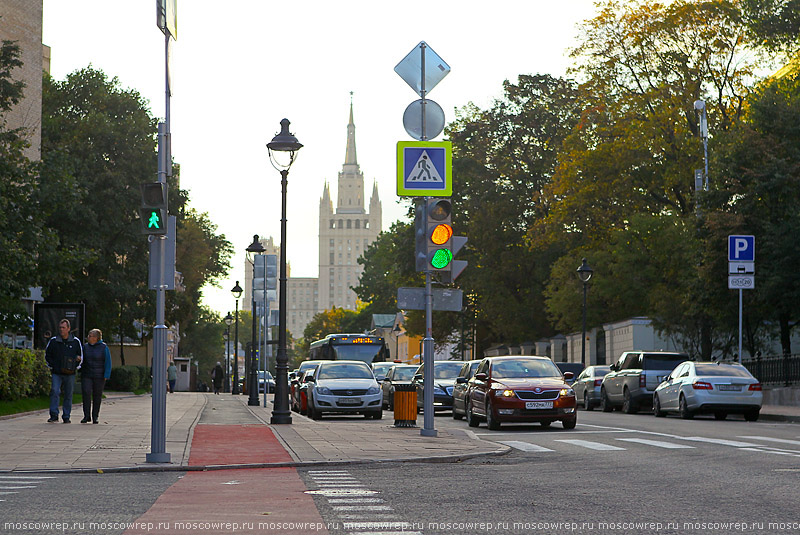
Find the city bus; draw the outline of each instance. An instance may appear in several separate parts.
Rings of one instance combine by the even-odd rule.
[[[311,343],[308,360],[358,360],[371,364],[375,362],[383,362],[389,359],[389,351],[383,338],[378,336],[362,334],[329,334],[323,339]]]

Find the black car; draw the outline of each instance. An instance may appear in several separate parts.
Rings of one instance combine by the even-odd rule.
[[[463,364],[463,361],[436,361],[432,364],[434,369],[433,386],[434,398],[433,403],[434,407],[434,411],[441,411],[452,410],[453,399],[452,395],[456,377],[457,377]],[[424,365],[420,365],[414,377],[413,384],[415,384],[417,393],[417,406],[420,410],[424,408]]]
[[[479,359],[465,362],[462,367],[456,379],[453,389],[453,394],[452,415],[454,419],[459,420],[463,418],[466,414],[466,402],[468,394],[468,382],[474,374],[481,360]]]
[[[574,381],[583,370],[585,366],[581,363],[575,362],[555,362],[556,365],[561,371],[563,373],[568,371],[573,373],[572,379],[566,380],[567,384],[572,385]]]
[[[381,384],[383,395],[383,407],[389,410],[394,410],[394,398],[395,388],[397,384],[410,384],[418,367],[415,365],[394,365],[389,370]]]

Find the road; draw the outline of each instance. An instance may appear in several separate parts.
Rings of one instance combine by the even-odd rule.
[[[484,424],[475,430],[445,414],[436,417],[436,429],[469,434],[512,446],[512,453],[502,457],[478,459],[455,464],[397,464],[381,466],[354,466],[332,471],[300,471],[308,487],[325,491],[315,499],[324,520],[340,527],[331,533],[414,531],[427,534],[478,533],[651,533],[656,534],[721,533],[797,533],[800,529],[800,509],[797,505],[796,490],[800,468],[800,426],[782,423],[723,421],[702,418],[686,421],[675,418],[657,419],[648,414],[630,415],[580,411],[577,429],[565,432],[557,423],[547,430],[537,425],[511,425],[490,432]],[[349,499],[347,489],[357,492]]]

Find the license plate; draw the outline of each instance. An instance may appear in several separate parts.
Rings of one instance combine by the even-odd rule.
[[[336,402],[340,405],[359,405],[362,403],[361,402],[360,398],[339,398]]]
[[[526,402],[526,409],[553,409],[553,401],[534,401],[532,402]]]
[[[720,391],[741,391],[741,385],[731,385],[721,384],[717,386]]]

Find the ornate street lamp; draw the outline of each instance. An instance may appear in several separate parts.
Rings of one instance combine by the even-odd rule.
[[[234,363],[233,370],[234,376],[231,391],[233,395],[239,395],[238,374],[238,301],[244,290],[240,287],[238,279],[235,285],[231,291],[236,301],[235,317],[234,319],[235,325],[234,334],[235,332],[234,341]]]
[[[281,173],[282,199],[281,226],[281,250],[279,280],[279,330],[278,349],[276,357],[276,383],[272,416],[270,422],[274,424],[291,424],[292,420],[289,408],[287,343],[286,336],[287,280],[286,266],[287,260],[286,218],[287,180],[289,169],[295,160],[297,152],[303,146],[289,130],[290,120],[284,119],[280,121],[281,131],[267,145],[270,161],[274,168]]]
[[[583,257],[581,266],[576,270],[580,279],[583,284],[583,307],[582,330],[581,361],[584,367],[586,367],[586,327],[587,305],[587,284],[593,274],[593,270],[587,263],[587,259]]]
[[[256,265],[255,260],[255,255],[262,255],[266,250],[259,240],[258,235],[253,235],[253,242],[247,247],[246,252],[247,259],[253,265],[253,284],[251,284],[252,292],[252,304],[251,308],[252,314],[252,333],[249,357],[248,398],[248,406],[259,406],[258,393],[258,372],[256,356],[257,344],[256,338],[257,326],[256,320],[257,314],[257,308],[255,296]]]
[[[233,318],[228,311],[226,316],[223,320],[226,325],[226,329],[224,335],[224,339],[226,343],[226,356],[224,393],[229,393],[230,391],[230,327],[233,323]]]

